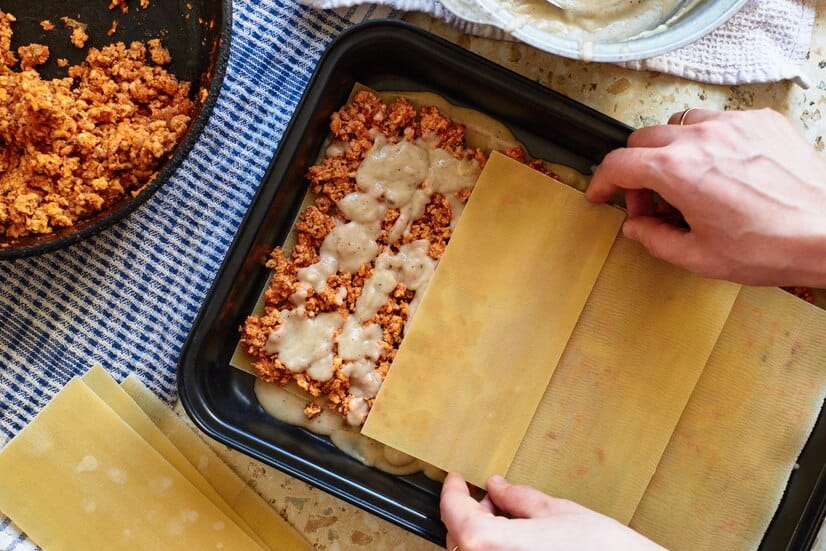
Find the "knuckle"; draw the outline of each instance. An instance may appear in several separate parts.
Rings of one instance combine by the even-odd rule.
[[[731,121],[731,126],[740,131],[740,137],[753,138],[755,134],[763,134],[791,126],[790,121],[782,114],[770,108],[762,108],[753,110],[741,111],[732,113],[733,117]]]
[[[664,173],[673,183],[671,187],[682,192],[691,193],[696,192],[702,180],[699,175],[712,163],[708,157],[708,152],[691,141],[672,146],[662,160]],[[706,129],[700,131],[709,134],[714,130]],[[704,137],[704,141],[711,140]]]
[[[652,173],[659,173],[667,176],[671,174],[680,167],[682,161],[679,159],[678,154],[679,147],[675,145],[665,147],[657,148],[648,152],[648,163]]]
[[[470,540],[474,535],[484,531],[487,519],[482,519],[478,517],[470,517],[460,527],[457,536],[459,539]]]
[[[772,127],[787,131],[794,131],[796,134],[796,130],[790,119],[781,113],[769,108],[762,109],[766,112],[767,126],[771,125]]]
[[[635,238],[640,244],[651,252],[654,245],[651,238],[650,232],[647,226],[640,225],[635,228],[634,232]]]
[[[743,112],[737,109],[726,108],[725,110],[718,113],[717,120],[728,121],[741,117]]]
[[[692,125],[691,130],[695,138],[699,140],[706,141],[711,139],[720,134],[721,130],[727,125],[723,121],[711,119],[695,125]]]

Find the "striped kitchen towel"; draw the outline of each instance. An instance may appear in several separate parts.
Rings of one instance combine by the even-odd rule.
[[[16,434],[72,376],[82,374],[93,362],[104,364],[119,379],[133,372],[168,402],[175,400],[175,369],[185,338],[319,58],[334,37],[357,21],[396,15],[391,9],[365,6],[332,12],[320,12],[288,0],[237,0],[233,2],[232,44],[229,66],[215,109],[199,141],[173,177],[147,202],[126,219],[92,239],[63,250],[33,258],[0,263],[0,445]],[[0,517],[0,550],[17,551],[35,548],[8,521]]]

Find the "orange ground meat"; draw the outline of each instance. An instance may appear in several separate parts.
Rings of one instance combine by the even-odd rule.
[[[111,10],[118,9],[125,14],[129,12],[128,0],[111,0],[108,7]],[[140,8],[145,9],[149,7],[149,0],[140,0],[139,2]]]
[[[85,45],[89,38],[88,34],[86,32],[86,25],[74,19],[67,17],[62,17],[61,19],[66,27],[71,30],[70,41],[74,46],[81,49],[85,47]]]
[[[193,105],[189,97],[189,83],[183,83],[161,68],[147,64],[147,49],[142,43],[114,44],[101,49],[91,48],[84,64],[69,68],[69,78],[44,80],[31,67],[48,56],[48,48],[32,45],[19,49],[22,72],[10,70],[16,60],[10,49],[12,15],[0,12],[0,90],[0,235],[11,238],[50,233],[57,228],[69,226],[108,207],[129,193],[136,193],[152,179],[189,127]]]
[[[43,64],[48,60],[50,53],[48,47],[41,44],[34,43],[18,48],[19,63],[22,70],[30,69]]]

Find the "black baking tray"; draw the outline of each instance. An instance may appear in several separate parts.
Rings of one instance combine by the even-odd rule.
[[[284,242],[308,187],[303,173],[315,161],[328,134],[328,116],[346,102],[356,81],[377,90],[419,90],[436,92],[455,104],[476,109],[507,125],[533,156],[567,164],[587,173],[608,151],[623,146],[632,128],[430,34],[401,22],[383,21],[361,24],[342,34],[322,57],[190,333],[178,368],[178,387],[182,403],[196,425],[214,439],[441,545],[446,534],[439,518],[438,498],[440,485],[420,475],[400,477],[376,471],[343,454],[326,438],[274,420],[259,406],[253,392],[254,378],[228,365],[238,340],[238,328],[252,310],[269,274],[264,264],[272,248]],[[826,476],[823,469],[826,446],[826,422],[823,413],[791,479],[781,506],[765,537],[761,549],[802,549],[811,545],[826,503]]]

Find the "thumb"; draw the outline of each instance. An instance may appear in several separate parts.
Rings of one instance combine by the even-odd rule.
[[[509,484],[503,477],[495,476],[489,479],[487,485],[488,496],[497,509],[506,515],[515,518],[534,518],[547,517],[557,514],[577,512],[582,512],[583,508],[575,503],[562,499],[553,498],[529,486]]]
[[[662,220],[647,216],[641,216],[627,219],[623,226],[623,232],[626,237],[637,241],[646,248],[651,255],[671,263],[695,271],[700,268],[701,251],[696,241],[696,235],[688,231],[673,226]]]

